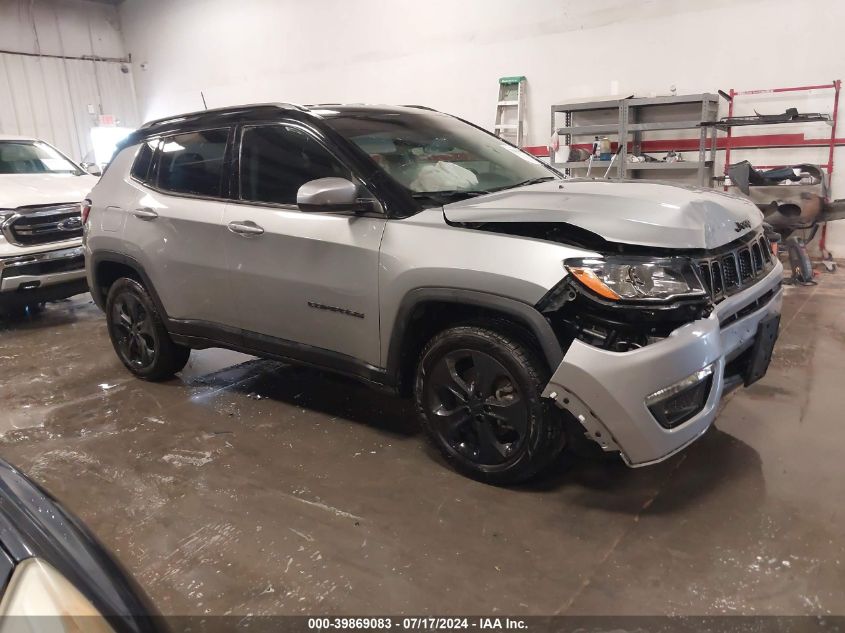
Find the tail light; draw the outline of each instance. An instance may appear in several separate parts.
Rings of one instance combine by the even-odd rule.
[[[87,224],[88,219],[90,212],[92,203],[90,199],[85,199],[81,204],[81,217],[83,224]]]

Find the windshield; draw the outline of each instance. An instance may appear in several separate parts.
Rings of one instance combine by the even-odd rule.
[[[49,173],[62,173],[79,175],[83,173],[79,168],[55,149],[45,143],[36,141],[0,141],[0,174],[26,174]]]
[[[368,111],[331,112],[326,122],[364,151],[386,172],[416,198],[437,204],[558,177],[553,171],[538,160],[488,133],[451,116],[427,111],[412,112]]]

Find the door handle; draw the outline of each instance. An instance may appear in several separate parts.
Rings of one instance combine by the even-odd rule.
[[[247,220],[248,221],[236,221],[230,222],[227,226],[228,230],[238,235],[247,236],[255,236],[263,234],[264,230],[262,227],[251,221]]]
[[[143,208],[138,208],[133,211],[133,215],[138,218],[147,221],[156,219],[158,217],[158,213],[152,209],[148,207],[141,207]]]

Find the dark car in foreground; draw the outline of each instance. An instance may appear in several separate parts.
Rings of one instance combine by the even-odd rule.
[[[3,589],[0,599],[0,616],[3,631],[112,631],[116,633],[156,633],[166,630],[163,621],[141,589],[90,531],[45,491],[8,463],[0,459],[0,585]]]

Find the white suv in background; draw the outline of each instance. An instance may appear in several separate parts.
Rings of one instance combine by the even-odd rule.
[[[0,135],[0,312],[6,311],[87,292],[81,240],[82,232],[81,202],[98,180],[49,144],[33,138]]]

